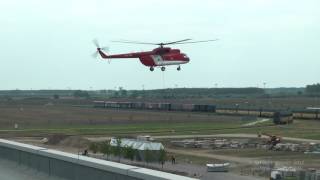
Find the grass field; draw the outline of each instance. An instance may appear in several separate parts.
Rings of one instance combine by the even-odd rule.
[[[43,101],[29,103],[24,101],[17,103],[0,103],[0,134],[3,136],[40,136],[52,133],[60,133],[74,135],[109,135],[107,136],[146,134],[160,135],[207,134],[240,133],[250,133],[255,134],[263,132],[292,137],[315,139],[320,139],[320,122],[315,120],[297,120],[291,125],[277,126],[273,126],[271,122],[266,123],[256,126],[243,128],[241,125],[249,122],[253,118],[219,115],[204,113],[178,112],[145,111],[100,109],[98,108],[71,106],[71,102],[63,103],[59,101],[50,103]],[[14,130],[14,124],[18,124],[19,128]],[[75,101],[74,104],[81,104],[81,102]]]
[[[0,132],[8,134],[9,133],[25,135],[39,135],[53,133],[61,133],[73,135],[77,134],[86,135],[109,135],[113,136],[118,135],[132,135],[144,133],[156,135],[163,135],[174,134],[172,135],[181,134],[201,134],[210,132],[219,131],[226,128],[237,128],[238,126],[234,123],[224,123],[202,122],[174,123],[169,123],[151,122],[149,123],[120,124],[104,125],[71,125],[61,126],[41,127],[39,126],[35,128],[30,127],[16,130],[11,128],[1,128]]]
[[[175,121],[175,117],[170,120],[154,120],[149,122],[144,120],[140,122],[132,120],[127,120],[121,116],[122,121],[117,123],[111,122],[100,122],[94,125],[95,120],[91,120],[91,123],[86,121],[77,123],[77,121],[68,121],[68,123],[51,123],[49,124],[30,121],[25,122],[25,128],[23,122],[19,129],[13,129],[13,127],[1,127],[0,134],[26,136],[38,136],[55,133],[60,133],[72,135],[97,135],[120,136],[141,134],[164,135],[204,134],[213,134],[236,133],[249,133],[256,134],[260,132],[275,134],[282,136],[313,139],[320,139],[320,126],[318,121],[305,120],[295,121],[295,123],[291,125],[279,126],[275,126],[269,123],[259,125],[251,127],[242,127],[241,125],[245,123],[241,118],[230,117],[230,121],[228,116],[218,116],[214,115],[208,116],[204,114],[192,114],[187,122],[179,122],[179,120]],[[116,111],[112,116],[116,119],[121,118],[116,115],[118,113],[123,116],[122,112]],[[204,120],[202,121],[196,120],[194,116],[198,116]],[[174,115],[179,119],[183,114],[178,113]],[[152,114],[154,112],[147,112]],[[159,112],[155,112],[157,115]]]

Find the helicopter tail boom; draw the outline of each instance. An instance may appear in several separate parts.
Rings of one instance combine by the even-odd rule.
[[[103,49],[97,48],[97,52],[99,53],[102,58],[108,58],[108,55],[106,53],[101,50]]]

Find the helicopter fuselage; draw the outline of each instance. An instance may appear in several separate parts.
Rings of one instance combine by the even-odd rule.
[[[179,49],[174,49],[167,47],[158,47],[160,48],[156,48],[151,51],[139,52],[122,54],[108,55],[102,51],[98,47],[98,51],[102,58],[107,59],[121,59],[134,58],[138,58],[143,65],[150,67],[155,67],[160,66],[162,67],[170,65],[178,65],[188,63],[190,60],[188,56],[184,53],[181,53]]]

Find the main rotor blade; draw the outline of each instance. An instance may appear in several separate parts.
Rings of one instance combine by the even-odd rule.
[[[110,41],[113,42],[121,43],[134,44],[143,44],[154,45],[158,45],[158,43],[152,43],[146,42],[132,41],[122,40],[124,41],[120,40],[118,41]]]
[[[163,43],[158,43],[161,44],[166,45],[179,43],[182,42],[192,40],[190,39],[182,39],[184,40],[180,40],[171,42]]]
[[[114,41],[111,42],[115,42],[119,43],[136,44],[140,44],[155,45],[164,46],[162,45],[178,44],[184,44],[195,43],[208,42],[213,41],[217,41],[218,39],[209,40],[197,41],[186,42],[184,41],[189,41],[192,39],[182,39],[184,40],[172,41],[174,42],[160,43],[152,43],[148,42],[132,41],[122,40]]]
[[[210,40],[196,41],[187,42],[177,43],[173,43],[176,44],[185,44],[198,43],[207,42],[216,41],[220,39],[212,39],[214,40]]]
[[[153,43],[147,42],[133,41],[123,40],[115,41],[111,41],[114,42],[124,43],[135,44],[142,44],[157,45],[164,45],[173,44],[177,43],[192,40],[190,39],[182,39],[184,40],[172,41],[174,42],[160,43]]]

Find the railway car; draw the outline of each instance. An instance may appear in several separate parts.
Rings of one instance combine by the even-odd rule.
[[[193,111],[200,112],[215,112],[216,107],[213,105],[209,105],[197,104],[193,106]]]
[[[94,101],[94,108],[105,108],[105,101]]]
[[[194,109],[194,104],[182,104],[182,111],[193,111]]]
[[[182,104],[178,104],[174,103],[172,104],[171,105],[171,110],[174,111],[182,111]]]
[[[145,103],[141,102],[133,102],[131,108],[134,109],[144,109],[145,107]]]
[[[108,108],[120,108],[120,106],[118,102],[112,102],[108,101],[110,102],[105,102],[105,107]]]
[[[159,103],[145,103],[145,108],[151,110],[158,110],[159,108]]]
[[[131,109],[132,105],[132,103],[130,102],[119,102],[118,104],[120,109]]]
[[[261,117],[273,117],[274,113],[274,112],[267,110],[262,110],[261,115]]]
[[[209,105],[205,105],[195,104],[193,108],[193,111],[202,112],[206,112],[207,110],[207,106]]]
[[[159,110],[163,110],[170,111],[171,109],[171,103],[159,103],[159,107],[158,105]]]
[[[293,116],[296,118],[301,119],[319,119],[319,116],[320,108],[309,108],[305,109],[296,110],[293,112]]]
[[[208,105],[207,109],[208,107],[207,111],[208,109],[208,112],[216,112],[216,106],[214,105]]]

